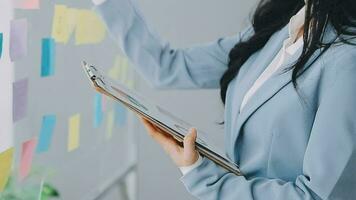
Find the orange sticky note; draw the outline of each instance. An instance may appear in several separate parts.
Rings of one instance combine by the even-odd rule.
[[[20,180],[22,180],[27,177],[31,169],[33,157],[34,150],[37,142],[36,139],[32,139],[27,141],[22,144],[22,149],[20,165],[20,169],[19,174]]]
[[[11,168],[13,159],[13,153],[14,149],[13,148],[9,148],[9,149],[1,153],[0,154],[0,191],[1,193],[4,189],[6,185],[11,172]]]

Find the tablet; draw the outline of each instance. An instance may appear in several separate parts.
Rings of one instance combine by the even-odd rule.
[[[177,117],[168,111],[157,105],[151,102],[119,82],[115,82],[101,73],[100,69],[89,64],[83,61],[82,64],[84,71],[95,90],[107,96],[126,107],[138,115],[143,117],[164,131],[172,136],[182,145],[184,137],[189,131],[189,128],[193,127],[192,125]],[[229,159],[212,144],[214,143],[210,141],[206,133],[198,129],[197,130],[196,150],[202,155],[228,171],[236,175],[241,176],[242,174],[239,169],[238,165]]]

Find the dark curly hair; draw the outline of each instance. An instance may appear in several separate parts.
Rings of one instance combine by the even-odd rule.
[[[350,28],[356,28],[356,0],[308,0],[306,4],[306,11],[303,38],[304,42],[302,53],[298,60],[288,70],[293,70],[292,77],[293,86],[297,89],[297,84],[296,80],[301,71],[316,50],[321,49],[321,53],[312,63],[317,59],[334,43],[341,42],[351,44],[350,39],[356,37],[356,31]],[[263,47],[274,33],[281,29],[289,23],[290,18],[294,15],[305,5],[304,0],[261,0],[258,5],[253,17],[252,22],[254,33],[247,41],[241,41],[233,47],[229,54],[229,61],[228,68],[225,72],[220,80],[220,84],[221,88],[220,93],[222,101],[225,104],[226,92],[229,84],[237,75],[241,67],[250,56]],[[330,42],[325,43],[323,40],[325,30],[328,24],[331,24],[336,33],[337,37]]]

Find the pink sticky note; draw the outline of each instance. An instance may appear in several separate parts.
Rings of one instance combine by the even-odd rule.
[[[14,7],[20,9],[38,9],[39,7],[39,0],[14,0]]]
[[[27,27],[28,29],[27,19],[17,19],[11,21],[10,32],[10,57],[11,61],[16,61],[26,56],[27,54]]]
[[[36,146],[36,139],[32,139],[28,141],[27,141],[22,144],[22,149],[20,165],[20,170],[19,174],[20,180],[22,180],[26,177],[27,177],[31,169],[32,162],[34,150]]]

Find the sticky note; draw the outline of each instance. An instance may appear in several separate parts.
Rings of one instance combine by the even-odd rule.
[[[14,7],[18,9],[39,9],[39,0],[15,0],[14,3]]]
[[[113,130],[114,126],[115,114],[114,110],[110,110],[112,111],[107,112],[107,116],[106,131],[106,138],[109,139],[112,137]]]
[[[55,5],[53,18],[52,25],[52,38],[54,38],[55,42],[60,43],[65,43],[65,44],[69,41],[70,37],[73,32],[75,28],[77,15],[77,9],[75,9],[69,8],[64,5]]]
[[[54,75],[55,69],[55,42],[53,38],[43,38],[42,41],[42,47],[41,66],[41,77],[45,77]]]
[[[80,128],[80,114],[75,114],[69,118],[69,123],[68,144],[67,148],[69,152],[74,150],[79,147]]]
[[[16,61],[26,56],[27,54],[27,30],[28,26],[27,23],[27,19],[15,19],[17,20],[12,20],[10,26],[10,57],[11,61]]]
[[[123,58],[121,59],[120,70],[120,79],[123,83],[127,83],[128,77],[128,71],[129,65],[128,60],[127,58]]]
[[[123,106],[120,104],[115,104],[115,123],[120,126],[126,125],[125,124],[127,120],[127,109]]]
[[[101,95],[102,99],[101,102],[102,100],[102,110],[104,113],[107,109],[107,103],[108,103],[105,95]]]
[[[117,66],[113,66],[113,67],[109,69],[108,74],[109,77],[115,80],[118,80],[120,76],[119,71],[120,73],[120,68]]]
[[[0,33],[0,59],[2,55],[3,43],[3,33]]]
[[[64,5],[56,5],[54,11],[52,26],[52,36],[57,43],[64,43],[66,44],[69,40],[73,32],[75,33],[75,45],[89,44],[93,44],[101,42],[106,37],[106,31],[105,26],[97,14],[93,11],[84,9],[80,9],[70,8]]]
[[[103,41],[106,35],[106,31],[105,26],[99,17],[94,11],[82,9],[78,11],[77,16],[77,20],[75,32],[75,43],[76,45],[89,44],[94,44]]]
[[[9,148],[9,149],[5,151],[0,153],[0,191],[1,193],[4,189],[7,183],[11,172],[11,168],[13,159],[13,154],[14,150],[13,148]]]
[[[118,80],[120,77],[120,68],[121,60],[120,56],[116,56],[112,68],[109,69],[108,74],[109,77],[115,80]]]
[[[39,139],[36,151],[40,153],[41,152],[45,152],[49,150],[56,123],[56,116],[54,115],[44,115],[42,119],[42,124],[40,132]]]
[[[94,126],[95,128],[99,127],[103,119],[102,101],[102,95],[98,93],[96,93],[94,99]]]
[[[16,122],[26,117],[27,111],[28,91],[28,79],[26,78],[24,78],[13,83],[13,121]]]
[[[133,87],[133,84],[130,78],[129,77],[129,62],[127,58],[125,57],[120,56],[116,56],[115,58],[113,67],[109,69],[108,74],[109,77],[115,80],[119,80],[123,83],[131,88]]]
[[[129,79],[126,84],[127,84],[128,88],[133,89],[135,88],[135,81],[133,79]]]
[[[21,159],[20,164],[20,168],[19,174],[20,180],[22,180],[27,177],[30,172],[32,164],[33,157],[35,146],[36,148],[36,139],[32,139],[27,141],[22,144]]]

